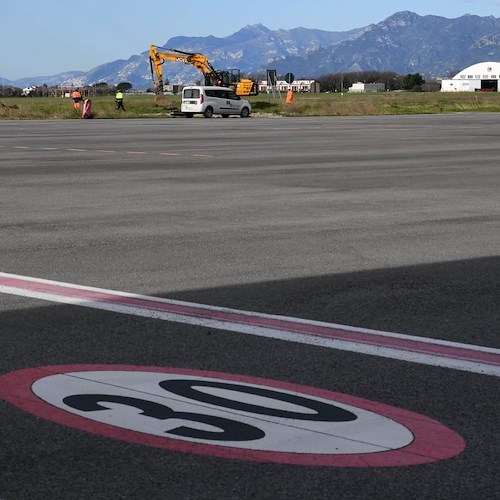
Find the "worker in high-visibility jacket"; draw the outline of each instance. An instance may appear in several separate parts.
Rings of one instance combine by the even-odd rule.
[[[118,90],[118,91],[115,96],[116,105],[116,109],[122,109],[124,112],[125,110],[123,103],[124,98],[123,94],[121,90]]]
[[[77,88],[72,92],[71,96],[73,100],[73,106],[76,111],[79,111],[80,107],[80,103],[82,100],[82,95],[79,89]]]

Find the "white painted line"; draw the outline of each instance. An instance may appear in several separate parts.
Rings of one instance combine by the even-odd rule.
[[[67,151],[78,152],[85,152],[89,150],[85,149],[71,148],[70,148],[68,148]]]
[[[160,155],[171,156],[178,156],[181,154],[177,153],[173,153],[164,152],[160,153]]]
[[[4,273],[0,273],[0,292],[55,302],[70,304],[205,327],[353,352],[494,376],[500,376],[500,349],[490,348],[440,340],[302,319],[258,313],[114,291]]]

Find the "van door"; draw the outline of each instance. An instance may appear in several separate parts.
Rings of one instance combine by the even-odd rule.
[[[220,107],[217,90],[211,89],[204,89],[205,99],[203,110],[204,110],[208,107],[212,107],[213,113],[217,114],[220,113],[219,108]]]
[[[200,91],[200,89],[194,88],[187,88],[183,90],[181,106],[181,111],[189,113],[197,113],[201,112],[201,105],[202,101]]]
[[[223,103],[224,114],[239,114],[240,110],[240,102],[241,98],[235,94],[235,92],[231,90],[222,90],[221,93],[221,98],[223,99],[224,105]]]

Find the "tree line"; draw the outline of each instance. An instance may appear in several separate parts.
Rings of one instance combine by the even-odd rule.
[[[347,91],[354,83],[384,83],[387,90],[392,91],[400,90],[417,92],[424,91],[428,92],[441,90],[441,84],[434,80],[426,82],[420,73],[401,75],[395,72],[387,71],[366,70],[368,71],[342,72],[325,74],[315,79],[320,85],[321,92],[342,92]],[[266,80],[266,75],[261,73],[256,73],[245,76],[257,81]],[[312,79],[306,76],[298,79]],[[279,76],[279,80],[284,80],[284,76]]]
[[[404,75],[400,75],[394,72],[386,71],[382,72],[376,71],[359,71],[361,72],[332,73],[321,76],[317,79],[319,83],[322,92],[344,92],[354,84],[359,82],[364,83],[384,83],[387,91],[401,90],[418,92],[421,91],[433,91],[441,89],[439,84],[430,85],[432,82],[427,84],[421,74],[417,73]]]
[[[402,90],[415,92],[426,91],[440,91],[440,84],[434,81],[430,82],[426,82],[422,76],[418,73],[403,75],[388,71],[358,71],[360,72],[332,73],[323,75],[316,79],[320,86],[321,92],[344,92],[354,84],[359,82],[366,83],[384,83],[388,91]],[[82,87],[83,94],[87,96],[93,96],[112,95],[119,90],[125,91],[131,89],[133,85],[128,82],[122,82],[117,85],[109,85],[106,83],[102,82],[95,84]],[[19,88],[11,86],[0,85],[0,97],[19,97],[23,96],[23,90]],[[35,97],[45,97],[53,94],[52,89],[56,89],[61,87],[49,87],[45,84],[35,88],[29,95]],[[261,75],[252,75],[257,80],[266,78]]]
[[[50,87],[46,84],[38,86],[33,86],[28,94],[24,94],[23,89],[14,86],[4,85],[0,85],[0,97],[21,97],[25,96],[34,97],[47,97],[55,95],[57,93],[59,95],[63,89],[68,89],[71,87],[52,86]],[[83,96],[99,96],[114,95],[118,90],[125,91],[130,90],[133,86],[128,82],[122,82],[117,85],[109,85],[103,81],[98,84],[81,86],[80,89]],[[70,88],[74,88],[77,86],[73,86]]]

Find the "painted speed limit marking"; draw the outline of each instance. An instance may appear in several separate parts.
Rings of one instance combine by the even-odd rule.
[[[236,459],[322,466],[406,466],[447,459],[459,454],[465,447],[463,439],[445,426],[424,416],[386,405],[338,393],[271,380],[218,373],[178,369],[111,365],[71,365],[29,369],[11,373],[0,378],[0,397],[33,414],[78,429],[130,442],[174,450]]]

